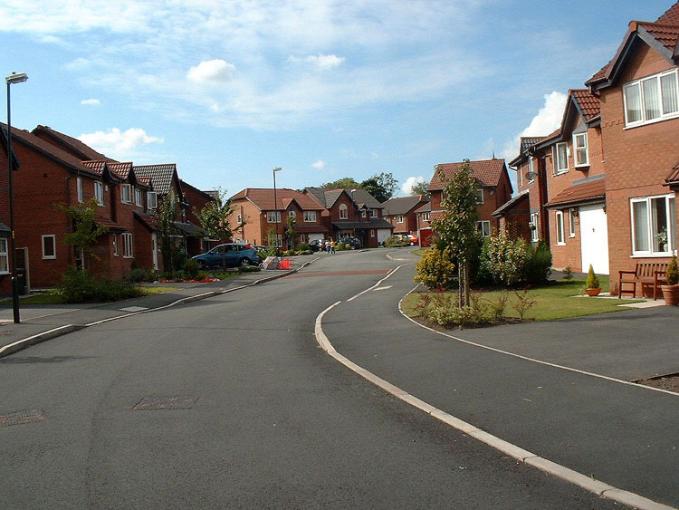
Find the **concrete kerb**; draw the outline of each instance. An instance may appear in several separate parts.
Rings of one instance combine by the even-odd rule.
[[[322,320],[327,313],[342,303],[338,301],[324,310],[317,316],[314,329],[317,342],[323,350],[341,364],[394,397],[420,410],[451,427],[491,447],[516,460],[581,488],[597,495],[640,510],[679,510],[673,507],[659,503],[634,493],[620,489],[544,458],[478,428],[427,403],[365,369],[337,352],[322,328]]]
[[[0,348],[0,358],[27,348],[35,344],[58,337],[63,336],[71,332],[144,313],[154,312],[182,304],[186,304],[233,292],[262,283],[276,280],[297,272],[318,260],[320,257],[316,258],[303,264],[300,267],[284,273],[256,280],[250,283],[233,288],[217,291],[212,291],[180,299],[166,305],[141,311],[128,313],[84,324],[69,324],[52,329],[11,343]]]

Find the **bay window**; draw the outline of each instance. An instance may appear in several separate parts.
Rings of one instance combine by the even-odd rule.
[[[679,86],[677,74],[677,69],[629,83],[624,86],[625,121],[627,127],[632,127],[655,121],[679,116]]]
[[[574,159],[575,167],[589,166],[588,147],[588,137],[587,133],[579,133],[573,135]]]
[[[654,255],[669,256],[673,254],[676,249],[676,231],[675,198],[674,195],[638,198],[631,200],[631,223],[633,256],[650,256]]]

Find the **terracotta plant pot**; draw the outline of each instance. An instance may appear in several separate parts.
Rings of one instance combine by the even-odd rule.
[[[591,297],[598,296],[600,293],[601,292],[601,288],[586,288],[585,291],[586,294]]]
[[[676,306],[679,305],[679,283],[674,285],[662,285],[660,286],[663,293],[664,300],[666,305]]]

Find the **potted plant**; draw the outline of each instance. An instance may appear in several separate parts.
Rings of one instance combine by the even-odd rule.
[[[678,306],[679,302],[679,269],[676,256],[673,256],[666,271],[666,276],[665,278],[666,284],[661,286],[661,288],[666,305]]]
[[[601,291],[600,283],[598,278],[596,274],[594,273],[593,266],[590,264],[587,278],[585,291],[587,295],[591,297],[599,295]]]

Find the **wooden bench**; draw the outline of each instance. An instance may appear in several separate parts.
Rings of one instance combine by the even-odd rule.
[[[668,262],[638,262],[634,271],[624,270],[619,271],[619,283],[618,287],[619,291],[618,298],[622,298],[623,294],[628,294],[636,298],[637,283],[641,288],[641,294],[643,297],[644,285],[653,285],[653,299],[657,299],[659,285],[665,281],[665,276],[668,266]],[[631,288],[624,288],[624,285],[631,285]]]

